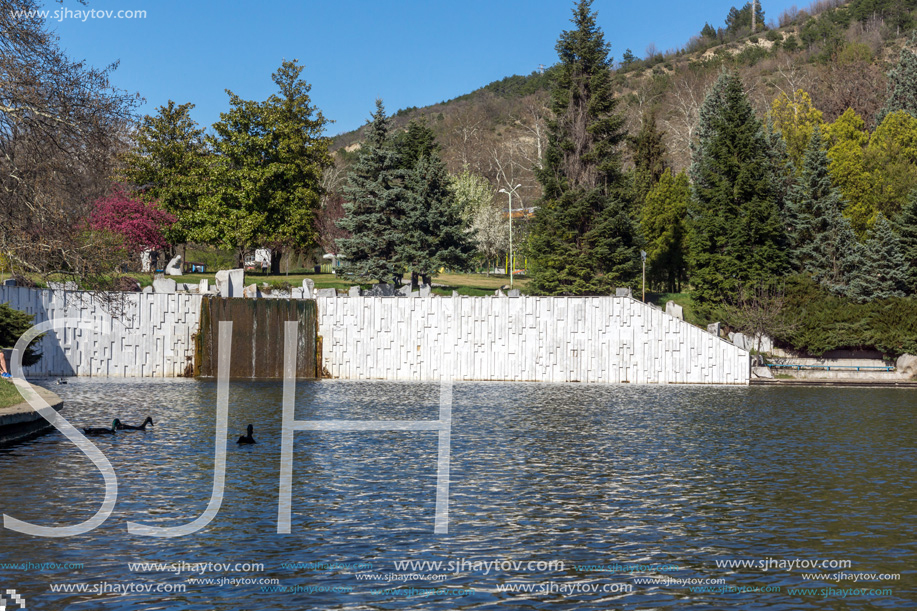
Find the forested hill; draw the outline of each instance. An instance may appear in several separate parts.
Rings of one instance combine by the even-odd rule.
[[[917,18],[917,0],[819,0],[805,10],[791,9],[780,15],[769,14],[766,0],[758,4],[756,31],[752,33],[750,3],[724,15],[710,15],[706,23],[698,23],[698,33],[679,50],[660,51],[650,41],[643,55],[619,48],[609,39],[616,61],[615,86],[629,133],[636,136],[645,116],[654,115],[663,135],[668,165],[676,172],[689,166],[690,144],[704,94],[723,68],[736,69],[758,114],[763,119],[777,106],[800,102],[803,91],[805,103],[820,113],[823,123],[832,123],[850,107],[871,131],[886,98],[886,73],[897,62],[901,49],[913,34]],[[454,99],[425,107],[394,111],[394,125],[402,129],[411,119],[424,118],[435,132],[450,172],[459,174],[464,169],[487,178],[494,187],[522,183],[523,204],[532,206],[541,193],[531,169],[539,163],[545,140],[546,106],[552,73],[551,68],[524,76],[511,76]],[[362,138],[362,129],[337,136],[333,142],[340,163],[345,163]],[[625,149],[625,160],[632,153]]]

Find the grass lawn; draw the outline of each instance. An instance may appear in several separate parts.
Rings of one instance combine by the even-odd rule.
[[[695,316],[693,310],[693,302],[690,293],[659,293],[646,291],[647,302],[655,304],[664,310],[667,302],[672,301],[683,308],[684,319],[688,322],[698,326],[702,326]],[[635,297],[639,300],[640,294],[635,292]]]
[[[0,379],[0,409],[9,407],[25,401],[22,396],[12,382],[7,379]]]

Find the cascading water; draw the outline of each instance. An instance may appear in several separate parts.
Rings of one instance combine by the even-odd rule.
[[[320,377],[317,330],[317,306],[314,300],[256,299],[226,299],[218,297],[207,297],[202,300],[200,326],[197,336],[194,369],[195,377],[215,377],[218,349],[218,330],[220,321],[233,321],[233,326],[230,377],[240,379],[283,379],[284,322],[296,320],[299,324],[297,370],[297,379],[311,379]]]

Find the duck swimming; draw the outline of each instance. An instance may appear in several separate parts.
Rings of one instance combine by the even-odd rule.
[[[253,425],[249,424],[247,427],[247,435],[239,437],[237,444],[255,444],[256,442],[253,437]]]
[[[116,418],[113,420],[111,428],[97,427],[84,427],[83,431],[85,435],[94,436],[103,435],[114,434],[117,428],[119,428],[120,420]]]
[[[117,424],[116,428],[119,430],[134,430],[145,431],[147,424],[153,427],[153,422],[152,418],[148,416],[141,425],[137,426],[128,425],[124,424],[117,420]]]

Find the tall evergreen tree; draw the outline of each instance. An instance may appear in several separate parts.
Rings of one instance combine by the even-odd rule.
[[[649,113],[643,116],[641,128],[636,137],[631,138],[631,145],[635,167],[634,172],[634,194],[638,207],[642,205],[648,193],[659,180],[668,166],[666,159],[666,148],[663,140],[665,133],[657,129],[655,114]]]
[[[311,103],[309,93],[312,87],[300,77],[303,68],[295,61],[284,61],[272,78],[279,91],[263,102],[247,101],[229,91],[231,107],[214,126],[213,147],[218,156],[213,175],[208,207],[224,244],[246,250],[266,247],[271,249],[271,272],[279,274],[281,258],[288,249],[304,250],[314,247],[317,241],[315,218],[324,191],[321,182],[323,171],[333,163],[328,151],[331,139],[323,135],[326,119]]]
[[[648,272],[651,286],[664,288],[670,292],[678,292],[687,277],[685,256],[687,248],[687,230],[685,218],[690,198],[690,185],[686,175],[683,171],[676,176],[672,176],[671,170],[667,169],[647,196],[641,215],[641,229],[646,243]]]
[[[473,243],[466,233],[460,210],[455,200],[446,166],[436,153],[421,155],[408,175],[406,182],[405,214],[401,232],[402,240],[398,247],[398,259],[406,270],[411,271],[412,285],[416,285],[418,276],[427,284],[431,283],[432,275],[443,266],[457,271],[468,269],[474,250]]]
[[[902,49],[897,65],[888,73],[887,98],[885,106],[877,117],[877,123],[881,124],[887,114],[900,110],[905,111],[917,119],[917,33],[910,40],[910,48],[906,47]]]
[[[907,283],[907,265],[898,236],[893,230],[890,222],[880,213],[875,224],[867,233],[867,239],[864,245],[862,264],[859,272],[849,287],[848,296],[862,302],[904,296]]]
[[[422,157],[435,155],[439,156],[440,148],[434,132],[427,124],[425,119],[412,119],[405,130],[394,136],[395,146],[398,152],[399,167],[407,172],[411,172]]]
[[[844,205],[839,189],[833,185],[828,171],[829,163],[822,141],[820,128],[815,126],[806,152],[799,182],[792,191],[784,213],[789,231],[790,252],[793,266],[798,270],[809,274],[818,283],[838,294],[845,294],[849,283],[857,274],[862,255],[861,249],[849,221],[842,213]]]
[[[777,206],[777,179],[773,173],[762,126],[755,117],[737,75],[724,72],[711,89],[702,105],[697,132],[699,138],[693,149],[691,172],[694,184],[694,195],[690,211],[692,219],[690,251],[694,297],[703,315],[709,315],[712,305],[724,299],[745,283],[761,283],[786,272],[787,266],[784,231]]]
[[[623,119],[617,112],[611,81],[609,48],[591,10],[591,0],[580,0],[573,11],[575,29],[562,33],[556,46],[560,60],[551,101],[552,118],[548,126],[549,133],[543,166],[535,172],[543,188],[543,197],[537,210],[528,243],[533,277],[529,288],[536,293],[554,295],[608,294],[616,285],[635,284],[639,269],[637,251],[638,237],[630,213],[626,183],[622,175],[619,149],[625,138]]]
[[[776,129],[772,117],[768,117],[764,135],[767,148],[767,154],[771,172],[776,178],[775,186],[776,190],[775,194],[778,210],[784,214],[791,191],[796,182],[797,175],[796,168],[790,157],[786,142],[782,134]]]
[[[407,193],[403,185],[405,174],[390,134],[390,123],[381,100],[376,100],[376,112],[372,116],[366,140],[360,149],[358,158],[350,170],[344,191],[346,200],[344,204],[345,215],[337,224],[350,233],[352,237],[338,240],[339,252],[343,261],[343,273],[351,273],[360,279],[399,284],[403,272],[398,255],[398,248],[403,238],[401,233],[406,210]]]
[[[895,228],[899,236],[902,253],[907,266],[907,293],[917,296],[917,189],[911,193],[907,204],[895,219]]]

